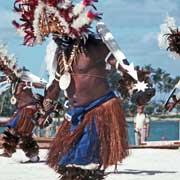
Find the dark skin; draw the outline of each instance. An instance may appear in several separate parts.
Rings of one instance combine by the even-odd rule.
[[[83,47],[78,55],[76,62],[74,62],[72,66],[71,77],[71,82],[69,86],[66,90],[67,98],[70,102],[72,108],[78,106],[85,106],[91,102],[101,97],[111,90],[107,81],[108,70],[106,70],[106,66],[105,59],[109,52],[109,51],[105,44],[101,40],[97,39],[90,39]],[[41,116],[38,121],[39,126],[43,127],[43,123],[45,119],[53,110],[53,104],[46,103],[46,99],[57,100],[59,95],[60,90],[59,85],[59,81],[53,80],[52,84],[46,91],[45,95],[45,99],[43,103],[43,107],[46,115]],[[137,98],[138,100],[138,105],[143,105],[147,103],[155,93],[154,91],[148,94],[143,92],[138,94]],[[107,62],[114,68],[116,64],[116,59],[111,55]],[[56,50],[55,58],[58,63],[59,57],[59,53],[62,49],[60,48]],[[119,64],[118,70],[125,74],[127,73]],[[60,66],[57,66],[57,72],[60,73]]]
[[[173,95],[171,99],[173,101],[169,102],[168,103],[165,107],[165,110],[171,112],[176,105],[180,103],[180,98],[178,101],[175,95]]]
[[[67,97],[70,102],[71,102],[72,106],[81,106],[89,104],[90,102],[95,100],[104,95],[109,91],[109,87],[106,79],[107,75],[107,71],[105,68],[105,64],[104,60],[108,53],[109,52],[105,45],[101,42],[103,41],[99,41],[93,46],[86,46],[86,50],[79,54],[77,63],[73,63],[73,70],[71,78],[71,83],[67,90]],[[59,95],[60,88],[59,87],[59,83],[55,79],[52,84],[47,91],[47,97],[51,99],[56,99]],[[98,50],[98,51],[102,53],[93,53]]]
[[[17,100],[16,105],[17,108],[21,108],[31,103],[36,101],[34,97],[31,89],[29,88],[24,89],[22,88],[26,87],[26,83],[22,81],[18,83],[16,91],[14,95],[16,99]],[[45,86],[39,83],[33,83],[32,86],[36,88],[43,88],[44,90]],[[6,126],[7,124],[11,119],[12,118],[5,120],[1,122],[0,121],[0,126]],[[32,106],[31,108],[37,108],[36,106]]]
[[[67,98],[70,102],[72,107],[79,106],[84,106],[106,94],[110,89],[108,84],[107,79],[108,72],[105,67],[106,65],[104,60],[109,52],[108,48],[106,46],[101,40],[93,39],[94,40],[89,40],[78,55],[77,62],[73,62],[73,72],[71,72],[71,82],[67,90],[66,89],[67,94]],[[58,98],[60,89],[59,86],[59,82],[55,80],[54,80],[49,88],[47,89],[45,98],[48,98],[54,100]],[[116,59],[112,56],[108,59],[108,63],[115,67],[116,61]],[[53,108],[49,105],[45,105],[44,108],[46,112],[51,110],[49,109]],[[126,71],[119,65],[118,69],[124,73],[126,73]],[[55,57],[58,62],[58,52],[57,50]],[[43,117],[39,119],[40,125],[43,121]],[[144,99],[143,103],[147,102],[150,99]],[[59,72],[59,65],[57,68],[57,72]]]

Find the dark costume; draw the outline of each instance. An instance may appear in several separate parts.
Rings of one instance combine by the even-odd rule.
[[[0,71],[4,73],[7,76],[4,80],[4,85],[6,84],[11,87],[12,98],[11,99],[11,103],[15,105],[17,109],[13,116],[3,125],[8,127],[2,134],[4,142],[3,147],[4,153],[0,155],[3,156],[10,157],[16,150],[18,143],[20,147],[24,152],[29,159],[30,157],[30,161],[38,161],[39,159],[38,154],[39,150],[39,146],[33,138],[33,130],[36,123],[37,125],[36,119],[42,103],[42,98],[38,95],[33,94],[31,88],[33,87],[44,88],[45,84],[41,82],[35,82],[30,78],[30,74],[34,77],[36,76],[29,72],[17,67],[15,61],[11,59],[11,57],[6,54],[6,47],[1,46],[0,51]],[[35,80],[37,81],[37,76]]]
[[[38,110],[35,106],[33,107],[29,105],[17,110],[6,126],[9,127],[2,133],[4,142],[3,144],[4,154],[6,156],[12,157],[10,156],[15,152],[16,152],[17,145],[19,144],[20,148],[25,152],[26,156],[32,160],[33,161],[37,161],[39,151],[39,147],[35,140],[33,138],[33,130],[35,125],[32,121],[35,115],[35,114]]]

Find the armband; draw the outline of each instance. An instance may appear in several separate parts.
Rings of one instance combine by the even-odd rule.
[[[54,78],[58,83],[59,81],[61,76],[56,70],[55,74],[55,78]]]
[[[58,77],[62,76],[56,71],[55,75]]]
[[[55,77],[54,79],[58,82],[60,82],[58,81],[60,80]]]

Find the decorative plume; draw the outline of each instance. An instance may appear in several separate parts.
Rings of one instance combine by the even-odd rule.
[[[80,15],[79,16],[79,17],[73,21],[72,26],[72,28],[76,29],[76,31],[77,29],[79,33],[80,31],[80,29],[85,25],[89,25],[92,21],[96,19],[96,20],[100,20],[101,19],[100,16],[102,14],[95,13],[91,11],[88,11]]]
[[[73,10],[73,14],[76,16],[82,13],[86,8],[86,7],[91,5],[94,9],[96,9],[94,5],[92,4],[95,2],[99,2],[96,0],[84,0],[82,1],[76,5],[74,6]]]
[[[180,58],[180,33],[176,25],[176,22],[174,18],[172,17],[167,16],[164,23],[160,25],[160,30],[161,30],[159,34],[158,35],[158,42],[159,46],[161,49],[165,49],[169,51],[170,53],[170,57],[172,57],[174,59]]]
[[[41,83],[45,84],[48,83],[44,80],[35,75],[23,68],[18,67],[16,63],[16,59],[14,55],[8,55],[8,50],[6,45],[4,44],[0,44],[0,71],[4,73],[5,75],[9,77],[9,79],[13,81],[13,80],[18,78],[22,80],[23,81],[28,82]]]
[[[0,71],[2,71],[2,72],[10,77],[10,79],[17,78],[15,77],[19,78],[21,76],[22,70],[21,68],[17,67],[16,63],[16,59],[14,55],[8,55],[8,50],[6,45],[4,44],[0,44]]]
[[[4,92],[10,88],[10,82],[8,81],[2,81],[4,82],[0,82],[0,95]]]
[[[24,45],[31,46],[42,42],[50,33],[54,34],[58,34],[61,36],[68,36],[72,38],[84,38],[83,36],[88,33],[90,24],[95,20],[99,20],[101,14],[92,11],[90,8],[91,7],[96,10],[94,4],[98,0],[83,0],[79,3],[75,5],[72,2],[72,0],[19,0],[15,0],[14,6],[14,10],[21,16],[20,18],[21,24],[13,20],[13,24],[18,31],[24,36]]]
[[[49,80],[47,86],[48,88],[49,86],[49,84],[50,86],[52,82],[55,77],[55,74],[57,66],[57,62],[55,58],[54,57],[57,47],[57,44],[53,41],[55,40],[51,40],[47,46],[46,51],[46,53],[45,62],[47,66],[47,70],[49,75]]]

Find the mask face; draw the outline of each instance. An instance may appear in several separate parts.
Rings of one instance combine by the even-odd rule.
[[[40,34],[43,40],[46,36],[47,38],[50,33],[54,34],[58,34],[60,35],[64,33],[64,30],[62,25],[61,24],[60,20],[54,15],[56,14],[51,14],[47,13],[45,9],[44,9],[41,14],[39,18],[39,24],[38,26]]]

